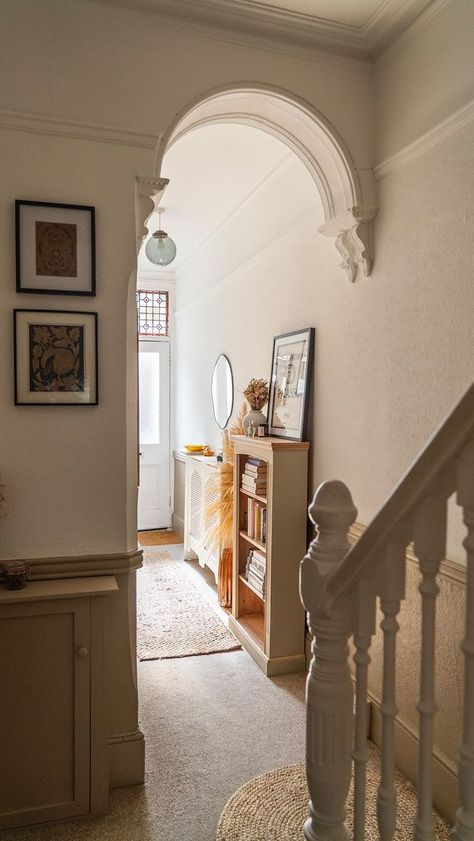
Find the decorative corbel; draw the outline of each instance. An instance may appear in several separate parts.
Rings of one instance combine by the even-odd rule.
[[[135,207],[136,229],[137,255],[148,232],[147,222],[151,215],[159,204],[162,196],[170,179],[151,176],[136,176],[135,191]]]
[[[377,211],[377,207],[352,207],[318,229],[319,233],[336,238],[336,247],[343,259],[341,266],[345,271],[349,282],[354,283],[359,269],[366,278],[371,274],[373,255],[372,223]]]

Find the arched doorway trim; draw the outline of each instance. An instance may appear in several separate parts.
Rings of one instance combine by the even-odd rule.
[[[367,277],[370,273],[373,255],[371,224],[377,210],[375,199],[375,182],[373,171],[357,169],[344,142],[336,130],[323,115],[305,101],[288,92],[275,87],[246,83],[214,89],[197,98],[182,109],[158,139],[155,156],[155,171],[160,179],[164,155],[171,146],[187,133],[209,124],[234,122],[260,128],[277,137],[305,163],[314,180],[322,200],[326,223],[318,229],[320,233],[335,238],[337,248],[343,259],[342,266],[351,282],[355,280],[359,270]]]

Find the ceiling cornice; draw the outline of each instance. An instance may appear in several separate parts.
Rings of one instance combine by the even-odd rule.
[[[411,25],[435,0],[384,0],[376,11],[363,26],[355,26],[268,5],[257,0],[178,0],[121,0],[97,0],[103,3],[155,14],[165,19],[199,27],[207,27],[214,30],[219,29],[251,38],[263,38],[273,42],[310,50],[320,50],[344,57],[373,62],[404,33]]]

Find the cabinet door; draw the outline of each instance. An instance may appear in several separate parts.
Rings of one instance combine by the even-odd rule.
[[[90,811],[90,655],[90,599],[73,599],[4,605],[0,609],[0,828],[10,827],[86,814]]]

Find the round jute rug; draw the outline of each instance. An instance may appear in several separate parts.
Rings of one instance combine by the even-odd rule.
[[[303,841],[303,825],[308,815],[308,795],[304,765],[292,765],[269,772],[246,783],[231,797],[224,808],[218,824],[217,841]],[[410,841],[413,837],[413,827],[417,806],[416,793],[413,787],[400,773],[396,771],[396,784],[398,800],[396,841]],[[379,751],[370,743],[367,776],[367,818],[366,841],[379,841],[376,813],[376,802],[379,779]],[[450,841],[449,826],[439,814],[434,812],[436,836],[439,841]],[[348,825],[352,830],[352,790],[351,786],[347,818]]]

